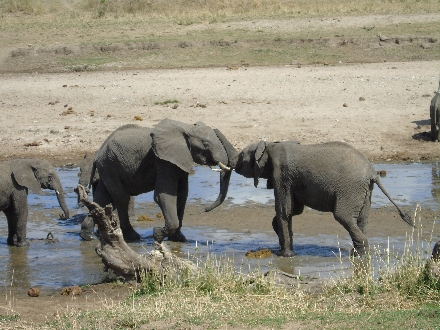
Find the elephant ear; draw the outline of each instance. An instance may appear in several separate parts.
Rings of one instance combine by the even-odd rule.
[[[36,193],[41,193],[41,186],[35,175],[34,170],[35,172],[36,168],[32,163],[27,160],[18,160],[13,160],[12,167],[12,171],[14,178],[19,185],[26,187]]]
[[[254,172],[254,186],[257,187],[258,185],[259,178],[263,171],[267,161],[266,145],[266,141],[260,141],[257,146],[255,150],[254,159],[255,157]]]
[[[190,174],[194,162],[190,151],[190,147],[187,141],[187,133],[184,124],[169,119],[165,119],[156,125],[151,134],[153,151],[158,158],[173,163],[184,171]]]

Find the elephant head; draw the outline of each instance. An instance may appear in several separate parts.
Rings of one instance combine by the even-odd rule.
[[[85,187],[89,186],[89,184],[92,184],[90,178],[92,170],[94,158],[94,153],[88,152],[86,152],[84,156],[83,160],[80,166],[80,172],[78,173],[79,179],[79,184],[80,184]]]
[[[238,153],[232,145],[219,130],[210,128],[201,122],[192,125],[166,119],[158,124],[153,130],[151,134],[152,138],[152,144],[155,155],[159,158],[173,163],[184,171],[190,174],[194,162],[201,165],[216,166],[217,164],[221,168],[220,179],[220,192],[216,201],[209,207],[205,210],[209,211],[221,204],[225,199],[227,192],[232,169],[235,165]]]
[[[257,187],[259,179],[262,175],[266,165],[268,161],[268,155],[266,151],[266,141],[258,141],[260,142],[255,142],[246,147],[239,153],[238,158],[236,165],[235,170],[238,174],[242,175],[247,178],[254,178],[254,186]]]
[[[41,193],[41,188],[55,190],[59,204],[65,214],[60,214],[61,219],[69,219],[69,212],[64,198],[64,194],[61,182],[55,169],[48,161],[32,159],[18,159],[13,161],[12,172],[15,181],[21,186],[26,187],[37,193]]]

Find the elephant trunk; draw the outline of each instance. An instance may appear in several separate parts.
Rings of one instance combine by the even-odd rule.
[[[218,206],[222,204],[226,197],[228,190],[231,176],[232,172],[232,169],[236,166],[238,158],[238,152],[226,138],[218,129],[214,129],[217,136],[221,142],[227,154],[228,158],[227,166],[220,162],[219,165],[222,169],[220,173],[220,191],[218,196],[215,202],[205,209],[206,213],[212,210]]]
[[[64,213],[64,215],[60,215],[61,218],[63,219],[67,219],[70,217],[69,212],[69,210],[65,201],[64,194],[62,190],[63,189],[59,190],[55,190],[59,204]]]

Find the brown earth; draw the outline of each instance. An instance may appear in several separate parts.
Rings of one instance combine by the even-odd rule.
[[[95,151],[112,131],[123,124],[132,123],[152,127],[165,117],[189,123],[201,121],[208,125],[219,128],[239,150],[254,140],[299,140],[303,145],[335,140],[345,141],[359,149],[373,161],[421,161],[436,160],[440,155],[440,144],[430,141],[429,103],[439,85],[440,61],[383,62],[377,63],[300,65],[296,63],[282,66],[258,67],[243,65],[216,68],[127,70],[123,63],[108,67],[106,71],[49,73],[16,73],[16,66],[26,62],[26,53],[16,57],[16,61],[10,57],[12,49],[1,49],[2,68],[0,94],[0,111],[3,120],[0,128],[1,160],[22,157],[48,158],[56,165],[79,162],[85,151]],[[61,296],[61,291],[45,293],[36,298],[28,297],[24,291],[16,295],[12,311],[4,303],[2,315],[18,313],[22,320],[39,323],[74,309],[98,309],[112,301],[121,301],[130,291],[130,285],[101,284],[89,287],[79,296]],[[230,230],[264,230],[270,227],[273,210],[269,207],[217,209],[208,215],[188,208],[184,226],[203,224]],[[404,234],[408,230],[393,209],[386,208],[372,211],[369,229],[369,235]],[[319,232],[330,234],[347,235],[330,215],[307,211],[296,220],[294,231],[314,235],[317,228],[311,220],[321,216]],[[342,21],[348,26],[374,26],[376,17],[366,18],[346,18]],[[32,61],[41,61],[40,67],[48,69],[51,56],[56,56],[56,50],[32,57]],[[357,48],[361,57],[358,62],[368,62],[368,49]],[[117,55],[122,61],[130,50],[120,48]],[[428,210],[422,218],[432,222],[435,214]],[[407,16],[389,19],[412,21]],[[430,44],[431,40],[420,40],[420,46]],[[277,25],[276,22],[265,21],[258,24]],[[324,47],[335,47],[330,39]],[[177,103],[163,104],[175,99]],[[332,24],[337,24],[329,20],[320,20]],[[428,222],[424,228],[431,228]]]

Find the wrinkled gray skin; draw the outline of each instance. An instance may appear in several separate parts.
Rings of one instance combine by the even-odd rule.
[[[26,240],[26,229],[28,218],[28,206],[27,201],[28,189],[30,189],[35,193],[41,193],[41,188],[55,190],[57,195],[58,201],[64,213],[60,215],[60,219],[64,220],[69,218],[69,211],[65,202],[63,189],[59,178],[55,169],[48,161],[33,159],[18,159],[0,163],[0,210],[5,213],[8,223],[8,235],[7,244],[20,247],[30,245]]]
[[[340,142],[332,142],[315,145],[302,145],[291,141],[270,143],[263,141],[259,141],[247,146],[240,154],[235,168],[236,172],[248,178],[254,178],[254,183],[257,187],[259,178],[267,178],[267,189],[274,189],[276,215],[273,219],[272,225],[279,238],[280,250],[278,255],[288,257],[293,256],[292,232],[292,217],[301,214],[306,206],[322,212],[332,212],[335,218],[349,233],[352,239],[355,252],[361,256],[368,251],[368,242],[365,232],[371,204],[371,194],[375,183],[397,208],[402,219],[413,226],[412,218],[404,213],[391,198],[380,183],[379,176],[365,156],[348,144]]]
[[[439,82],[439,86],[437,91],[431,101],[430,108],[431,129],[431,133],[432,141],[440,141],[440,87],[440,80]]]
[[[159,123],[152,129],[130,124],[120,127],[111,134],[95,154],[94,167],[91,174],[93,176],[96,168],[99,172],[99,179],[94,194],[94,201],[103,207],[111,202],[118,213],[125,241],[131,241],[140,239],[139,235],[130,224],[128,214],[129,197],[154,190],[154,199],[160,207],[165,219],[165,228],[157,227],[152,231],[155,241],[160,242],[165,238],[175,241],[185,241],[185,237],[181,232],[182,223],[188,192],[188,175],[192,170],[193,163],[214,166],[220,162],[228,167],[236,163],[237,152],[220,132],[211,128],[200,122],[193,125],[166,119]],[[231,171],[225,171],[220,173],[220,192],[217,200],[206,210],[208,211],[222,203],[225,199],[228,188]]]
[[[80,166],[80,172],[78,173],[79,179],[79,183],[85,187],[92,188],[92,192],[94,192],[99,179],[99,175],[96,169],[93,178],[91,178],[91,175],[93,164],[95,154],[90,152],[86,152],[83,158],[83,160]],[[87,241],[92,240],[97,238],[94,233],[94,226],[93,219],[89,216],[84,219],[80,233],[81,238]],[[135,216],[134,207],[134,197],[131,195],[128,208],[129,216]]]

